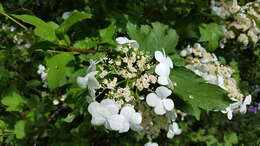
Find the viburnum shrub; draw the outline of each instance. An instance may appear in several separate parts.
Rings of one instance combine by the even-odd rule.
[[[0,3],[0,13],[4,23],[1,23],[0,46],[0,93],[1,97],[0,122],[0,141],[5,144],[16,145],[132,145],[140,145],[151,146],[173,144],[184,144],[191,145],[195,142],[204,142],[208,145],[217,143],[230,145],[239,143],[235,131],[228,131],[223,135],[217,133],[218,127],[201,129],[199,122],[209,116],[214,115],[221,120],[214,122],[222,126],[224,122],[231,124],[239,120],[235,117],[247,112],[247,106],[251,104],[252,98],[257,96],[260,90],[255,86],[254,90],[248,89],[250,85],[244,83],[243,79],[259,78],[257,71],[249,72],[255,75],[254,77],[244,75],[244,63],[255,62],[248,67],[259,67],[259,8],[259,1],[251,2],[241,7],[236,1],[211,1],[210,13],[203,12],[206,6],[198,10],[201,16],[212,19],[208,24],[201,21],[200,25],[186,24],[196,28],[196,33],[193,28],[184,28],[191,32],[188,37],[184,37],[183,26],[174,21],[168,25],[159,22],[135,23],[129,19],[124,24],[116,19],[119,15],[113,14],[106,28],[97,28],[98,15],[93,12],[75,10],[63,13],[57,21],[47,21],[27,13],[13,13],[5,10]],[[236,56],[237,62],[231,57],[238,51],[248,47],[247,51],[252,51],[250,61],[242,61]],[[183,7],[179,13],[185,18],[183,11],[189,13],[193,8]],[[237,48],[228,52],[230,40]],[[191,3],[185,0],[184,4],[191,5],[196,5],[207,2]],[[224,142],[219,142],[214,135],[219,135]],[[258,112],[251,106],[250,111]],[[223,56],[217,56],[224,51],[226,51]],[[230,59],[224,55],[230,53]],[[213,121],[208,119],[207,124]],[[117,140],[112,140],[114,135]]]

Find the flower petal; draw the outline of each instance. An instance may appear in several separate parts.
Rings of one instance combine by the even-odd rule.
[[[142,126],[138,124],[139,125],[135,124],[131,124],[130,128],[134,131],[138,131],[137,132],[142,130],[144,128]]]
[[[249,95],[245,97],[244,104],[247,105],[251,104],[252,97],[253,96]]]
[[[107,116],[117,114],[119,111],[119,107],[115,102],[114,100],[110,99],[105,99],[101,101],[101,105],[105,107],[107,111],[105,111],[104,110],[105,114],[107,112],[108,115],[105,116]]]
[[[155,68],[155,73],[160,76],[169,76],[170,73],[170,69],[168,65],[164,63],[162,63],[158,64]]]
[[[136,113],[138,112],[134,113],[131,117],[130,123],[133,124],[137,125],[140,124],[141,124],[142,120],[142,118],[141,113]]]
[[[161,51],[155,51],[155,59],[159,62],[164,62],[165,58],[165,57]]]
[[[164,109],[162,101],[160,101],[159,104],[156,105],[154,109],[154,112],[158,115],[162,115],[166,113],[166,110]]]
[[[160,101],[161,103],[161,99],[154,93],[151,93],[147,95],[146,100],[147,104],[152,107],[155,107]]]
[[[246,113],[247,109],[246,105],[242,104],[240,108],[240,113]]]
[[[169,84],[169,80],[168,77],[164,76],[159,76],[158,79],[158,83],[162,85],[168,85]]]
[[[129,122],[124,122],[123,125],[122,129],[119,130],[119,133],[129,132],[127,131],[130,129],[130,125]]]
[[[228,111],[227,114],[229,120],[231,120],[233,116],[233,111]]]
[[[112,115],[112,116],[108,118],[108,122],[111,129],[111,130],[120,131],[128,131],[130,126],[128,122],[127,121],[123,115]],[[129,126],[127,126],[128,124]]]
[[[105,118],[101,117],[92,117],[91,124],[95,125],[99,125],[97,126],[102,125],[105,123],[105,120],[106,122]]]
[[[118,37],[117,39],[116,37],[116,42],[119,44],[125,44],[129,42],[128,38],[124,37]]]
[[[159,146],[157,143],[153,142],[149,142],[144,145],[145,146]]]
[[[172,138],[174,137],[174,133],[172,131],[168,131],[167,134],[167,138],[171,139]]]
[[[77,83],[80,88],[86,88],[87,86],[88,78],[84,77],[77,77]]]
[[[135,112],[134,108],[129,106],[126,106],[122,108],[120,112],[120,115],[123,115],[126,119],[130,120],[132,116]]]
[[[181,134],[181,130],[176,122],[175,121],[172,125],[172,129],[175,135],[177,135]]]
[[[90,103],[88,107],[88,111],[89,113],[94,114],[95,113],[97,108],[99,108],[100,104],[97,102],[93,102],[91,103]]]
[[[173,68],[173,63],[170,57],[167,57],[166,60],[166,62],[170,68]]]
[[[226,89],[224,85],[224,80],[222,76],[218,76],[217,80],[218,84],[218,86],[219,86],[224,89]]]
[[[155,91],[158,96],[163,99],[164,98],[166,98],[172,94],[172,91],[169,89],[163,86],[161,86],[157,88],[156,91]]]
[[[90,88],[94,89],[98,89],[100,86],[100,85],[96,78],[94,77],[89,77],[88,80],[88,85],[86,85]]]
[[[170,99],[163,99],[162,101],[164,105],[164,107],[167,111],[171,111],[174,107],[174,104],[172,100]]]
[[[116,104],[115,103],[115,101],[111,99],[103,99],[100,103],[100,104],[105,106],[106,105]]]

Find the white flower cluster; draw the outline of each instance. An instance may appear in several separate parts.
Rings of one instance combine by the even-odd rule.
[[[10,24],[5,24],[1,23],[0,25],[1,29],[0,33],[7,33],[11,34],[10,36],[12,36],[12,41],[15,45],[16,43],[17,48],[21,50],[25,50],[31,47],[32,44],[30,43],[31,39],[30,41],[31,38],[25,38],[24,36],[28,34],[22,31],[18,31],[20,30],[18,29],[14,26],[8,25]],[[5,36],[4,34],[3,36]],[[9,37],[9,35],[7,36]],[[30,35],[29,37],[31,37]]]
[[[45,68],[46,67],[40,64],[38,67],[37,73],[41,76],[41,79],[43,83],[43,87],[46,88],[47,88],[47,69]]]
[[[147,89],[150,85],[150,83],[155,84],[157,80],[157,77],[153,75],[151,75],[147,73],[146,73],[143,75],[138,79],[136,81],[135,85],[138,89],[139,90],[141,91],[146,88]]]
[[[106,129],[117,131],[120,133],[126,132],[131,129],[147,136],[150,141],[160,135],[159,134],[161,129],[168,131],[167,136],[168,138],[172,138],[176,135],[181,134],[181,130],[176,122],[177,114],[182,113],[175,109],[173,100],[169,98],[172,93],[173,85],[174,85],[170,79],[170,71],[173,67],[173,64],[171,60],[164,51],[156,51],[154,55],[157,62],[153,61],[153,57],[143,52],[138,49],[139,46],[137,42],[133,40],[129,40],[124,37],[116,38],[118,45],[116,54],[109,54],[97,63],[92,61],[86,75],[83,77],[78,77],[77,80],[79,87],[84,88],[88,88],[89,93],[90,103],[88,107],[88,111],[92,116],[91,124],[96,125],[104,125]],[[155,68],[154,74],[149,70],[153,67]],[[145,145],[157,145],[151,142]],[[142,100],[146,97],[145,102]]]
[[[224,47],[224,44],[230,39],[235,39],[240,43],[241,43],[245,46],[247,46],[250,42],[254,43],[254,44],[258,42],[260,38],[260,30],[257,26],[256,21],[260,21],[260,13],[259,9],[260,5],[260,2],[250,2],[248,3],[244,6],[239,6],[236,0],[230,1],[224,1],[224,0],[217,3],[217,7],[214,0],[213,0],[211,4],[212,4],[211,8],[213,13],[227,20],[225,25],[224,34],[224,38],[222,41],[221,47]]]
[[[187,58],[186,59],[187,63],[186,68],[191,70],[196,74],[200,76],[206,80],[209,83],[217,85],[228,92],[229,93],[228,95],[231,100],[235,101],[235,103],[230,105],[227,109],[223,112],[228,114],[228,118],[231,119],[232,117],[231,115],[233,111],[237,111],[238,108],[242,108],[241,112],[244,113],[246,106],[243,106],[250,104],[251,99],[251,95],[247,96],[244,102],[242,102],[244,97],[244,96],[241,92],[237,86],[237,82],[236,81],[232,76],[233,72],[234,72],[230,67],[222,65],[218,60],[214,53],[208,53],[201,45],[197,43],[192,47],[189,46],[185,49],[181,51],[180,55]]]
[[[218,60],[214,53],[208,53],[201,45],[197,43],[192,47],[189,46],[185,49],[181,51],[180,55],[184,57],[186,57],[186,59],[188,63],[185,67],[191,70],[196,74],[202,77],[209,83],[217,85],[225,90],[229,93],[229,97],[235,99],[242,100],[244,96],[241,93],[238,87],[237,86],[236,80],[232,77],[233,72],[234,72],[230,67],[222,65]]]

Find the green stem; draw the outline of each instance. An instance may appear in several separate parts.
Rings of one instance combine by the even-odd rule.
[[[4,15],[5,16],[9,19],[11,20],[26,30],[28,30],[28,28],[13,18],[7,14],[3,12],[0,12],[0,14]]]

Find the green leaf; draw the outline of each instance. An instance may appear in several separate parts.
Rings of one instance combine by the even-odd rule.
[[[62,119],[64,122],[71,123],[75,118],[75,114],[71,113],[69,113],[66,118]]]
[[[101,53],[89,54],[80,54],[80,56],[79,57],[81,62],[85,61],[88,62],[90,60],[97,60],[106,56],[108,54],[104,53],[100,52]]]
[[[172,61],[174,66],[180,67],[185,66],[185,59],[179,55],[177,54],[175,54],[169,57],[173,60]]]
[[[99,30],[99,34],[101,39],[101,43],[115,44],[114,43],[114,39],[113,35],[114,36],[116,31],[116,27],[114,23],[111,24],[106,28]]]
[[[171,73],[170,77],[173,82],[177,83],[177,86],[174,88],[173,92],[177,95],[183,100],[188,103],[194,108],[201,108],[207,110],[220,110],[224,109],[229,105],[227,93],[222,89],[218,86],[206,83],[203,79],[195,74],[191,71],[185,68],[176,68],[171,71]]]
[[[224,137],[225,145],[226,146],[232,146],[238,143],[238,138],[236,134],[237,133],[225,133]]]
[[[75,42],[75,44],[73,45],[75,48],[86,49],[96,48],[97,46],[97,40],[96,40],[93,38],[84,38],[86,39]]]
[[[131,39],[132,39],[136,40],[139,44],[141,49],[148,51],[155,52],[153,51],[164,49],[168,53],[172,53],[174,50],[178,42],[179,37],[175,30],[171,28],[166,25],[162,24],[158,22],[154,22],[156,23],[152,23],[152,27],[151,27],[147,25],[142,25],[140,28],[133,24],[129,23],[127,25],[127,32]]]
[[[74,56],[70,54],[58,54],[47,60],[48,74],[47,79],[48,83],[48,87],[51,89],[52,89],[63,86],[64,85],[68,83],[69,77],[72,73],[73,71],[73,67],[68,66],[68,63],[74,60]]]
[[[198,120],[200,120],[200,116],[201,110],[200,111],[199,107],[195,106],[190,105],[192,104],[187,103],[185,104],[181,107],[183,112],[187,113],[188,115],[192,115],[193,116]]]
[[[21,139],[25,137],[26,135],[25,131],[26,121],[24,120],[19,120],[21,121],[17,121],[15,125],[15,131],[14,129],[16,136],[17,139]]]
[[[199,26],[199,29],[201,36],[199,40],[201,42],[208,42],[208,46],[206,47],[210,50],[208,51],[214,51],[218,46],[219,41],[223,35],[223,30],[222,26],[215,23],[205,24],[204,23]]]
[[[10,111],[21,111],[23,107],[27,102],[26,101],[21,95],[14,91],[10,93],[1,100],[1,103],[7,106],[7,109],[5,110]]]
[[[4,12],[4,9],[2,4],[0,2],[0,12]]]
[[[58,40],[56,35],[55,32],[55,31],[58,27],[58,25],[56,23],[52,22],[45,22],[39,18],[35,16],[29,15],[13,15],[15,14],[11,15],[15,17],[18,19],[34,26],[35,26],[34,33],[38,36],[44,40],[47,40],[53,42],[57,40]]]
[[[79,22],[85,19],[89,19],[93,16],[91,14],[77,11],[73,12],[72,12],[70,16],[62,23],[58,29],[59,32],[66,33],[72,26],[78,22]]]
[[[1,130],[5,130],[8,126],[4,121],[0,120],[0,128]]]

